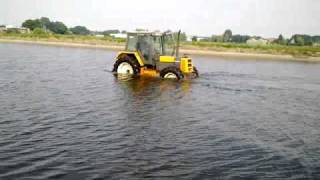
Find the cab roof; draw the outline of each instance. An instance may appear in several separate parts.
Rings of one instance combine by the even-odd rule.
[[[144,35],[159,36],[170,35],[174,33],[171,32],[167,32],[153,31],[135,31],[131,32],[127,32],[128,35]]]

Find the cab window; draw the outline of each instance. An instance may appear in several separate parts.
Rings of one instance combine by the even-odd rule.
[[[128,37],[128,41],[126,50],[129,51],[136,51],[136,46],[138,39],[136,35],[129,35]]]

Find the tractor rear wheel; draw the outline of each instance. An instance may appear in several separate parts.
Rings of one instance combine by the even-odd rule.
[[[114,73],[123,74],[129,74],[136,75],[140,73],[140,66],[137,60],[134,59],[126,55],[120,58],[115,62],[113,70]]]
[[[168,67],[164,69],[160,72],[160,76],[165,79],[175,79],[179,80],[184,78],[184,76],[180,69],[174,66],[170,66],[172,67]]]

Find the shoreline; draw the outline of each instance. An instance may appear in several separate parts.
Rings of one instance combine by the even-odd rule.
[[[306,62],[320,62],[320,57],[295,57],[291,55],[270,54],[256,53],[243,52],[223,51],[219,51],[209,50],[198,48],[186,48],[180,47],[180,53],[183,54],[203,56],[219,57],[228,58],[235,58],[251,60],[266,60],[283,61]],[[56,46],[69,47],[86,48],[101,49],[105,49],[119,51],[124,49],[124,45],[116,44],[112,44],[108,45],[104,44],[94,44],[84,43],[61,41],[56,41],[34,40],[28,40],[8,39],[4,39],[0,38],[0,43],[9,43],[30,44],[43,45]]]

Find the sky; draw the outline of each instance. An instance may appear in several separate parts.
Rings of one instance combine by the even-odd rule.
[[[160,30],[164,31],[169,29],[175,31],[180,29],[188,34],[192,35],[209,36],[213,34],[221,34],[227,29],[231,29],[234,34],[238,34],[257,35],[265,37],[277,37],[280,33],[287,37],[296,34],[303,34],[320,35],[320,0],[197,0],[195,1],[179,0],[94,0],[0,0],[0,24],[12,25],[19,26],[24,20],[43,17],[47,17],[55,21],[62,21],[69,27],[80,25],[85,26],[91,30],[106,30],[110,29],[131,30],[138,28],[153,30]]]

